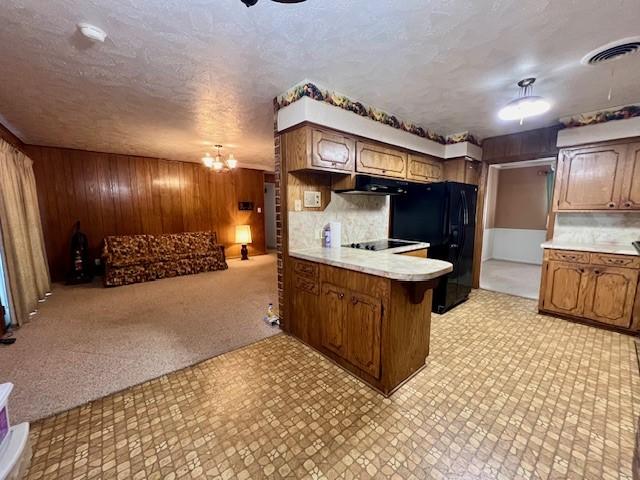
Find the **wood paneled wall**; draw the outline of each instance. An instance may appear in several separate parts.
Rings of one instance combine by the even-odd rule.
[[[233,172],[215,173],[198,164],[143,157],[121,155],[48,147],[26,146],[27,153],[33,159],[46,247],[53,280],[62,280],[69,267],[69,242],[74,222],[80,219],[82,231],[89,237],[91,257],[99,257],[102,239],[108,235],[147,233],[151,234],[209,230],[217,231],[219,242],[225,245],[227,257],[239,257],[239,246],[235,244],[235,226],[239,224],[251,224],[253,243],[249,247],[250,254],[265,254],[264,211],[264,173],[258,170],[240,169]],[[238,201],[253,201],[254,211],[238,211]]]
[[[483,161],[491,164],[496,163],[504,163],[537,159],[549,157],[556,157],[558,153],[557,142],[557,133],[561,126],[552,126],[549,127],[526,131],[513,134],[498,136],[484,139],[482,143],[483,155]]]

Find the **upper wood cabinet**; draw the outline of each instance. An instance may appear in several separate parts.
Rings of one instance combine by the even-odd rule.
[[[430,156],[425,155],[409,154],[408,156],[407,179],[423,182],[437,182],[443,180],[443,165],[441,160]]]
[[[479,184],[481,169],[481,162],[472,160],[466,157],[459,157],[443,161],[443,178],[444,180],[475,185]]]
[[[312,131],[312,166],[330,169],[334,169],[351,172],[354,168],[355,156],[355,140],[347,136],[314,128]]]
[[[640,210],[640,143],[632,143],[620,141],[582,147],[565,149],[560,152],[555,192],[554,210],[562,211]]]
[[[407,153],[398,150],[387,148],[377,144],[363,141],[358,141],[356,145],[356,171],[360,173],[367,173],[375,175],[402,178],[406,178],[407,166]]]
[[[352,137],[336,132],[309,126],[305,126],[288,132],[284,135],[285,141],[283,145],[286,164],[289,171],[306,170],[319,170],[344,173],[353,172],[355,163],[355,141]]]
[[[620,203],[620,208],[629,210],[640,209],[640,143],[634,143],[627,146],[625,167],[622,182],[622,187]]]

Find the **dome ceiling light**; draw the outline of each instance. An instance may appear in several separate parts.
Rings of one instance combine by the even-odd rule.
[[[106,32],[98,27],[94,25],[87,23],[83,22],[78,24],[77,26],[82,35],[88,39],[94,42],[104,42],[107,36]]]
[[[527,78],[516,83],[520,88],[519,97],[511,101],[501,109],[498,114],[499,118],[506,121],[519,120],[522,126],[525,118],[536,116],[546,113],[551,107],[550,103],[541,97],[532,95],[533,91],[533,84],[536,78]]]
[[[277,3],[284,3],[286,4],[301,3],[307,0],[271,0]],[[242,4],[243,2],[248,8],[257,4],[258,0],[241,0]]]
[[[204,165],[208,168],[213,170],[217,172],[224,171],[229,171],[235,169],[237,166],[237,161],[234,157],[232,153],[230,153],[227,159],[223,160],[220,151],[223,145],[215,145],[217,152],[215,157],[212,157],[208,152],[202,157],[202,161]]]

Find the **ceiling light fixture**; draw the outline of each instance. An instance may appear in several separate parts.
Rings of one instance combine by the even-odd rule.
[[[535,78],[527,78],[516,83],[520,88],[519,97],[511,101],[501,109],[498,114],[502,120],[520,120],[521,126],[525,118],[541,115],[549,110],[552,105],[542,97],[532,95]]]
[[[221,157],[220,150],[223,145],[215,145],[217,152],[215,157],[212,157],[208,152],[202,157],[202,161],[204,165],[208,168],[218,172],[227,170],[228,171],[232,170],[236,168],[238,163],[233,154],[229,154],[229,155],[226,161]]]
[[[284,3],[286,4],[301,3],[307,0],[271,0],[277,3]],[[243,2],[248,8],[257,4],[258,0],[241,0],[242,4]]]
[[[87,38],[92,41],[100,42],[104,42],[107,36],[106,32],[98,27],[94,25],[87,23],[79,23],[77,26],[83,36]]]

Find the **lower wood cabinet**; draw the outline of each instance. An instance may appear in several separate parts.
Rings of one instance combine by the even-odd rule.
[[[587,318],[600,322],[625,328],[630,328],[632,319],[632,314],[638,280],[638,270],[613,267],[589,267],[589,281],[585,287],[586,291],[583,315]]]
[[[583,314],[583,300],[584,286],[587,274],[584,265],[555,261],[551,261],[547,264],[546,279],[546,286],[544,290],[544,309],[564,314],[577,315]]]
[[[402,282],[374,275],[286,256],[284,261],[285,279],[285,301],[284,330],[301,340],[385,395],[389,394],[417,371],[424,367],[429,348],[432,289],[438,282],[430,281],[419,285],[409,282]],[[415,288],[425,287],[424,297],[416,297]]]
[[[640,273],[638,266],[640,259],[634,256],[552,250],[545,250],[539,307],[542,312],[556,313],[579,319],[583,319],[627,330],[638,330],[638,319],[634,317],[634,307],[638,293],[638,284]],[[568,262],[564,259],[577,259]]]

